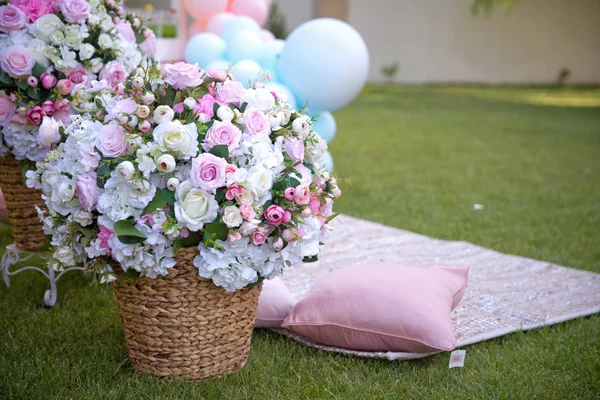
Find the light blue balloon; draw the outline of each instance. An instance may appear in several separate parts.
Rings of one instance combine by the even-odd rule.
[[[185,60],[189,63],[198,63],[199,66],[204,69],[213,61],[224,58],[225,50],[226,46],[224,41],[218,36],[212,33],[199,33],[191,38],[187,44],[185,50]]]
[[[260,34],[250,30],[242,30],[233,34],[227,43],[226,54],[226,58],[235,63],[244,60],[249,60],[258,61],[261,56],[264,44]]]
[[[296,28],[288,38],[279,58],[279,72],[281,81],[289,87],[295,94],[299,103],[303,104],[308,100],[311,111],[332,111],[342,108],[352,101],[361,91],[367,79],[369,68],[369,54],[365,43],[360,34],[351,26],[344,22],[328,18],[322,18],[309,21]]]
[[[228,61],[223,59],[213,60],[207,67],[206,70],[216,69],[221,70],[228,70],[231,64],[233,64]]]
[[[329,143],[334,139],[336,132],[337,128],[336,121],[333,115],[329,112],[321,112],[317,120],[313,125],[313,131],[319,134],[320,137],[328,143]]]
[[[245,16],[237,16],[225,24],[222,29],[220,35],[223,40],[228,43],[233,37],[238,32],[246,30],[250,30],[260,34],[261,28],[256,21],[249,17]]]
[[[243,60],[233,65],[231,72],[234,75],[235,79],[244,85],[244,87],[248,88],[252,87],[254,83],[260,75],[262,70],[259,64],[254,61],[250,60]]]
[[[275,41],[268,42],[263,45],[262,52],[261,56],[259,61],[264,68],[269,69],[276,70],[277,68],[279,56],[285,45],[285,41],[280,39],[273,40]]]
[[[333,158],[330,152],[328,151],[327,150],[324,154],[324,167],[329,173],[333,173],[334,167],[334,163]]]
[[[288,102],[293,109],[297,109],[297,104],[294,96],[292,92],[286,86],[279,83],[271,82],[265,84],[265,88],[270,91],[276,93],[278,97],[284,101]]]

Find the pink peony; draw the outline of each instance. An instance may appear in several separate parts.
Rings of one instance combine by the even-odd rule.
[[[220,145],[226,145],[230,152],[238,148],[242,133],[239,128],[238,128],[229,121],[217,121],[215,120],[212,126],[208,130],[203,145],[204,150],[208,151],[214,147]]]
[[[15,78],[21,78],[28,77],[31,73],[35,65],[35,61],[30,51],[25,47],[19,44],[15,44],[7,47],[2,51],[0,61],[0,67],[12,77]]]
[[[20,30],[26,26],[27,22],[27,17],[24,12],[17,7],[11,4],[0,7],[0,31],[7,33]]]
[[[245,132],[249,133],[253,135],[263,134],[270,135],[271,131],[271,127],[270,123],[265,114],[261,111],[255,108],[248,108],[244,114],[244,118]]]
[[[198,101],[195,107],[194,112],[195,115],[202,113],[208,115],[211,119],[214,115],[213,107],[215,102],[215,98],[209,94],[206,94]]]
[[[116,28],[121,35],[122,35],[124,39],[130,42],[135,42],[136,40],[135,34],[132,28],[131,23],[125,20],[123,20],[116,24]]]
[[[231,103],[237,106],[241,105],[239,104],[242,97],[246,92],[243,86],[240,82],[228,80],[218,86],[216,90],[216,96],[217,100],[227,103]]]
[[[71,69],[67,75],[67,78],[74,84],[79,84],[84,83],[87,81],[88,77],[87,72],[83,66],[78,66],[72,69]]]
[[[283,222],[284,216],[286,211],[281,207],[272,203],[264,212],[264,216],[267,221],[272,225],[279,226]]]
[[[27,118],[30,123],[35,125],[39,125],[43,122],[43,117],[47,115],[46,114],[42,108],[42,107],[38,106],[34,106],[34,107],[28,110],[27,113]]]
[[[154,57],[156,54],[157,46],[157,42],[156,37],[153,31],[147,29],[146,32],[150,32],[144,36],[147,38],[141,43],[139,45],[140,50],[145,53],[149,55]]]
[[[203,71],[196,65],[190,64],[183,62],[166,64],[162,65],[163,75],[165,81],[176,89],[182,90],[188,87],[192,87],[199,86],[202,82],[202,77]]]
[[[239,184],[235,184],[230,186],[227,190],[225,195],[226,199],[230,201],[242,195],[242,188]]]
[[[297,162],[301,162],[304,160],[305,152],[303,140],[298,138],[288,138],[285,142],[285,151],[290,157],[293,161]]]
[[[97,176],[95,172],[91,172],[79,176],[76,185],[76,193],[79,200],[84,209],[88,211],[92,211],[95,206],[97,205],[99,196],[98,193],[97,180]]]
[[[0,95],[0,124],[4,125],[5,124],[11,121],[14,115],[16,110],[16,105],[8,98]]]
[[[11,3],[15,6],[19,8],[26,16],[29,23],[33,23],[40,17],[44,15],[49,14],[53,12],[53,1],[49,0],[12,0]]]
[[[225,171],[227,164],[226,160],[209,153],[203,153],[192,160],[190,175],[191,182],[196,186],[208,192],[214,193],[219,188],[225,185]]]
[[[128,74],[124,66],[120,62],[116,61],[110,61],[104,66],[100,72],[99,77],[101,79],[105,79],[109,84],[113,84],[123,82],[128,78]]]
[[[100,128],[96,140],[96,146],[102,153],[105,157],[117,157],[126,151],[127,147],[126,137],[123,130],[120,126],[113,124],[105,125]]]
[[[60,10],[64,17],[67,22],[74,24],[79,24],[84,21],[89,17],[90,13],[90,5],[87,1],[83,0],[61,0],[59,3]]]

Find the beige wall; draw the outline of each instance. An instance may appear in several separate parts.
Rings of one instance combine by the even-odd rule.
[[[571,70],[570,83],[600,84],[600,0],[521,0],[511,14],[507,15],[498,9],[489,17],[472,17],[470,13],[471,0],[347,0],[348,21],[361,33],[367,44],[371,57],[370,81],[382,81],[381,66],[399,61],[401,69],[395,80],[403,82],[472,82],[495,83],[552,83],[563,66]],[[315,2],[307,0],[278,0],[288,16],[289,26],[293,27],[315,15]]]

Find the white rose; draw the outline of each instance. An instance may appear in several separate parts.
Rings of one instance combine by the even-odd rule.
[[[166,105],[159,105],[155,110],[153,115],[156,123],[159,124],[172,121],[174,117],[174,112],[172,108]]]
[[[62,45],[64,42],[65,37],[64,36],[63,32],[59,30],[55,30],[57,31],[52,32],[50,36],[50,39],[53,44],[58,45]]]
[[[98,39],[98,45],[103,49],[108,49],[112,47],[113,43],[112,39],[108,34],[104,33],[100,35]]]
[[[157,164],[157,168],[160,172],[167,173],[173,172],[176,166],[176,162],[173,156],[169,154],[162,154],[158,159],[156,163]]]
[[[259,198],[266,194],[271,189],[273,182],[273,176],[271,172],[267,169],[259,165],[253,167],[249,170],[248,179],[249,184],[251,189]]]
[[[92,224],[93,222],[93,215],[92,213],[85,210],[79,210],[73,213],[73,220],[77,223],[84,227]]]
[[[90,61],[90,69],[91,69],[93,73],[98,73],[100,70],[104,65],[102,58],[95,58]]]
[[[75,192],[75,187],[70,180],[61,180],[56,190],[56,194],[61,201],[65,203],[69,202],[74,198]]]
[[[202,190],[196,187],[189,181],[183,181],[176,190],[175,214],[177,221],[192,231],[197,231],[203,228],[204,224],[212,222],[218,216],[218,205],[213,196]]]
[[[176,156],[184,159],[196,156],[198,149],[198,135],[196,126],[193,122],[183,126],[180,121],[172,121],[162,123],[155,127],[153,133],[154,140],[161,146],[166,149],[175,153]]]
[[[196,100],[190,97],[187,97],[183,102],[184,106],[186,106],[189,110],[193,110],[195,108],[196,104]]]
[[[217,117],[223,121],[229,121],[233,120],[234,116],[234,112],[233,111],[230,107],[226,106],[220,106],[217,110]]]
[[[60,137],[59,129],[61,124],[54,119],[50,117],[44,116],[41,124],[38,131],[38,142],[41,146],[46,147],[50,147],[51,145],[60,141]]]
[[[48,46],[41,40],[37,39],[33,39],[28,43],[27,47],[36,61],[45,67],[49,67],[49,61],[45,54],[45,48]]]
[[[135,76],[132,80],[132,85],[136,88],[140,88],[144,86],[144,80],[143,78],[139,76]]]
[[[116,168],[116,173],[122,178],[126,180],[131,180],[136,170],[132,162],[128,161],[122,161]]]
[[[52,34],[56,31],[62,28],[64,25],[60,19],[54,14],[47,14],[38,18],[33,25],[32,29],[35,35],[40,39],[46,42],[50,40]]]
[[[152,104],[155,100],[155,97],[153,93],[151,92],[146,92],[142,97],[142,102],[147,105],[148,105]]]
[[[311,126],[308,120],[308,117],[304,116],[300,116],[293,121],[292,126],[292,130],[297,133],[302,137],[306,137],[311,131]]]
[[[179,179],[175,177],[172,177],[168,179],[166,185],[169,190],[174,191],[178,188],[180,184],[180,180]]]
[[[240,211],[236,206],[229,206],[224,209],[223,214],[223,221],[229,228],[233,228],[237,227],[241,225],[243,221]]]
[[[95,51],[95,50],[94,46],[88,43],[84,43],[81,47],[79,51],[79,56],[81,60],[86,60],[90,59],[93,55]]]
[[[97,16],[93,14],[90,14],[88,18],[88,22],[91,26],[95,26],[95,25],[99,24],[100,20],[101,19]]]
[[[75,264],[74,256],[73,252],[71,248],[67,246],[62,246],[58,248],[57,248],[53,255],[53,259],[54,258],[60,262],[65,266],[74,266]]]
[[[272,128],[276,128],[281,126],[282,120],[282,118],[281,113],[275,112],[270,112],[266,114],[267,118],[269,121]]]
[[[275,105],[275,99],[270,91],[264,88],[258,89],[251,89],[247,90],[245,94],[241,97],[240,104],[246,103],[249,105],[246,107],[253,107],[258,109],[262,111],[268,111],[272,109]]]
[[[136,112],[139,117],[144,119],[148,117],[150,113],[150,111],[149,107],[145,105],[142,105],[137,108]]]
[[[287,109],[283,109],[278,112],[279,117],[280,115],[282,125],[284,125],[288,124],[289,121],[291,116],[291,112]]]
[[[131,115],[129,119],[129,120],[126,125],[130,128],[134,128],[136,127],[138,123],[138,119],[135,115]]]

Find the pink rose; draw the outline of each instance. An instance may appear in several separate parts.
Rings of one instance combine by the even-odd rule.
[[[71,69],[67,75],[67,78],[74,84],[80,84],[86,82],[88,78],[87,72],[83,66],[78,66],[72,69]]]
[[[42,107],[38,106],[34,106],[34,107],[28,110],[27,113],[27,118],[30,123],[35,125],[39,125],[42,123],[43,117],[47,115],[46,114],[42,108]]]
[[[228,80],[219,85],[216,90],[216,96],[217,100],[227,103],[231,103],[238,106],[242,97],[246,92],[243,86],[240,82]]]
[[[307,205],[310,203],[311,197],[310,189],[309,189],[308,185],[301,185],[297,187],[296,188],[296,193],[295,202],[299,205]]]
[[[42,85],[45,89],[49,89],[53,88],[56,84],[57,83],[57,79],[54,75],[50,73],[44,72],[40,77]]]
[[[239,144],[242,133],[239,128],[238,128],[228,121],[216,121],[216,120],[207,132],[203,145],[204,150],[208,151],[214,147],[220,145],[226,145],[231,153],[239,147]]]
[[[73,84],[70,80],[66,79],[62,79],[57,82],[57,83],[56,87],[60,94],[64,96],[71,94],[71,93],[73,89]]]
[[[282,250],[284,246],[284,242],[282,238],[280,237],[273,241],[273,247],[275,251],[279,252]]]
[[[313,214],[318,214],[320,210],[321,206],[321,204],[316,195],[315,194],[311,194],[310,197],[309,207],[311,210]]]
[[[247,221],[250,221],[254,219],[256,215],[254,210],[252,206],[248,204],[244,203],[239,208],[240,211],[243,219]]]
[[[105,157],[117,157],[125,152],[127,148],[126,137],[122,127],[114,124],[101,126],[96,139],[96,146],[102,153]]]
[[[0,7],[0,31],[4,32],[9,33],[20,30],[26,26],[27,22],[27,17],[24,12],[17,7],[11,4],[10,4]]]
[[[238,197],[242,195],[242,188],[239,184],[234,184],[228,188],[225,196],[227,200],[231,201]]]
[[[100,247],[111,252],[111,248],[108,242],[109,238],[115,233],[113,231],[104,226],[100,225],[100,231],[98,234],[98,238],[100,241]]]
[[[30,51],[25,47],[19,44],[15,44],[7,47],[2,51],[0,61],[0,67],[12,77],[15,78],[22,78],[30,76],[35,65],[35,61]]]
[[[271,131],[271,127],[270,123],[265,114],[261,111],[255,108],[248,108],[244,113],[244,118],[245,132],[253,135],[262,134],[270,135]]]
[[[53,116],[56,110],[54,106],[54,102],[51,100],[47,100],[42,103],[42,108],[46,115],[50,117]]]
[[[131,23],[125,20],[123,20],[116,24],[116,28],[121,35],[122,35],[124,39],[130,42],[135,42],[136,40],[135,34],[132,28]]]
[[[242,237],[241,233],[238,231],[233,231],[228,234],[228,241],[232,243],[237,241],[241,239]]]
[[[233,164],[228,164],[226,168],[226,176],[230,174],[235,174],[236,170],[237,172],[237,167]]]
[[[58,100],[54,102],[54,107],[56,111],[66,111],[70,109],[71,103],[70,101],[66,99],[61,99],[63,100]]]
[[[293,167],[301,176],[301,183],[307,185],[309,185],[312,181],[312,174],[310,170],[304,165],[303,164],[299,164]]]
[[[295,200],[296,190],[294,187],[287,187],[284,192],[284,196],[287,200],[291,201]]]
[[[298,138],[288,138],[285,142],[285,151],[290,157],[293,161],[298,162],[302,162],[304,159],[305,152],[303,140]]]
[[[99,79],[105,79],[110,84],[114,84],[116,83],[123,82],[128,78],[128,74],[124,66],[120,62],[116,61],[110,61],[104,66],[100,72]]]
[[[76,193],[79,200],[84,209],[91,211],[98,204],[98,199],[97,176],[95,172],[90,172],[90,173],[79,176],[76,185]]]
[[[27,79],[27,84],[31,87],[36,87],[38,84],[38,79],[34,76],[29,76]]]
[[[130,98],[119,100],[111,104],[107,108],[107,120],[109,121],[123,114],[132,114],[136,111],[139,106],[134,100]]]
[[[163,76],[166,82],[171,85],[176,89],[182,90],[188,87],[192,87],[199,86],[202,82],[202,75],[203,71],[196,65],[189,64],[184,62],[178,62],[176,63],[166,64],[162,65]]]
[[[139,45],[140,50],[145,53],[153,57],[156,55],[157,46],[157,42],[156,37],[153,31],[152,31],[148,29],[144,32],[150,32],[144,36],[147,38],[141,43]]]
[[[89,17],[90,13],[90,6],[88,2],[84,0],[63,0],[59,2],[59,6],[60,10],[64,17],[67,22],[74,24],[78,24],[85,21]]]
[[[264,216],[267,221],[272,225],[279,226],[283,222],[284,216],[286,211],[281,207],[272,203],[264,212]]]
[[[227,71],[219,69],[210,69],[208,72],[209,77],[218,82],[222,82],[226,80],[227,76]]]
[[[78,148],[81,158],[79,161],[83,166],[91,169],[95,169],[98,167],[100,159],[101,159],[100,155],[96,152],[94,143],[89,143],[84,145],[80,145]]]
[[[208,115],[211,119],[214,115],[213,107],[215,102],[215,98],[209,94],[205,94],[197,103],[194,109],[194,114],[196,115],[202,113]]]
[[[266,240],[266,238],[265,234],[258,230],[254,232],[251,237],[251,241],[254,245],[258,246],[264,244]]]
[[[190,179],[194,185],[208,192],[214,193],[219,188],[225,185],[225,172],[227,165],[226,160],[209,153],[203,153],[192,160],[190,175]]]
[[[16,105],[9,99],[3,96],[0,96],[0,124],[4,125],[5,124],[11,121],[16,111]]]
[[[292,217],[292,213],[289,211],[285,211],[282,223],[287,223],[291,221]]]
[[[53,12],[53,2],[49,0],[12,0],[11,3],[20,9],[26,16],[29,23],[34,23],[38,18],[42,16]]]
[[[299,236],[298,230],[295,228],[288,228],[284,230],[283,231],[281,235],[283,239],[287,242],[293,242],[297,241],[300,237]]]
[[[178,103],[173,106],[173,110],[178,113],[183,113],[185,110],[183,103]]]

